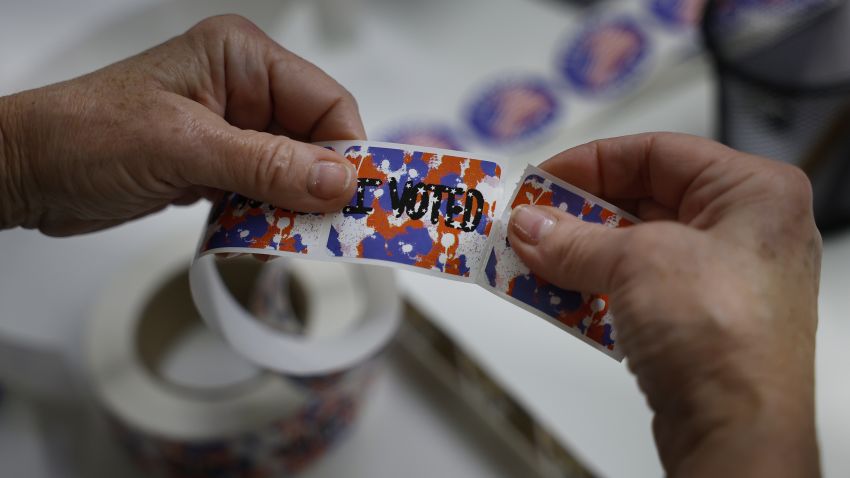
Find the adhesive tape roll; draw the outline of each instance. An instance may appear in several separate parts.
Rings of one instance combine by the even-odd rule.
[[[324,270],[323,276],[328,277],[328,272],[347,270],[353,282],[358,288],[355,296],[369,298],[362,302],[362,312],[358,321],[348,327],[343,334],[325,335],[313,338],[283,333],[272,324],[256,320],[228,291],[216,267],[216,257],[210,254],[197,257],[192,264],[190,275],[192,294],[199,311],[206,322],[221,334],[232,347],[259,366],[291,376],[315,376],[340,372],[377,354],[389,341],[397,329],[400,318],[400,305],[393,274],[389,271],[365,265],[351,265],[341,267],[337,264],[320,264],[298,265],[298,269],[311,268],[302,277],[307,278]],[[323,292],[322,298],[313,302],[318,307],[329,308],[323,316],[333,316],[329,299],[340,292],[330,282],[316,284]]]
[[[260,369],[232,351],[213,334],[207,333],[192,303],[186,267],[189,262],[185,238],[179,238],[131,266],[104,291],[93,312],[86,339],[86,363],[94,392],[122,443],[143,467],[154,474],[168,476],[219,476],[223,477],[278,476],[297,471],[317,458],[341,437],[355,418],[370,378],[371,361],[342,364],[340,369],[347,378],[319,391],[296,384],[282,375]],[[317,271],[286,265],[303,290],[305,309],[305,339],[346,329],[359,310],[368,313],[370,297],[358,296],[355,284],[340,273],[346,266],[336,265],[336,270]],[[235,296],[247,302],[260,262],[248,260],[224,261],[216,275],[223,287],[226,280]],[[322,277],[340,293],[327,296]],[[264,324],[271,336],[281,333]],[[255,347],[269,347],[269,342],[260,342]],[[351,313],[337,313],[347,308]],[[359,303],[350,300],[357,295]]]

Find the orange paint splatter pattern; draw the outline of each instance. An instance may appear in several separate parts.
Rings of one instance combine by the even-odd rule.
[[[510,214],[508,209],[498,231],[494,233],[494,245],[484,269],[484,284],[499,293],[507,295],[527,305],[536,313],[556,321],[576,334],[584,336],[611,352],[615,351],[616,337],[606,295],[565,290],[555,286],[530,271],[511,248],[507,238],[506,224]],[[574,215],[587,222],[603,224],[609,227],[624,227],[635,223],[620,212],[600,203],[589,194],[582,194],[574,188],[560,184],[547,177],[532,172],[524,177],[511,204],[511,209],[523,204],[530,204],[555,207]]]
[[[230,193],[218,201],[214,206],[210,214],[202,252],[225,248],[243,248],[279,251],[306,254],[312,245],[318,244],[321,231],[322,216],[315,214],[303,214],[275,207],[268,204],[255,201],[234,193]]]
[[[500,177],[501,169],[496,163],[475,158],[388,147],[364,147],[356,146],[343,153],[355,165],[360,182],[357,192],[348,207],[333,217],[327,248],[334,256],[388,261],[467,278],[477,269],[486,252],[485,248],[493,223],[497,198],[501,193]]]

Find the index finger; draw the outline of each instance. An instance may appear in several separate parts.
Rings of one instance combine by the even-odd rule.
[[[281,46],[247,19],[232,14],[205,19],[189,31],[189,37],[199,39],[194,43],[200,51],[198,55],[210,81],[201,81],[190,97],[205,99],[204,103],[236,127],[261,131],[277,129],[294,139],[308,141],[365,139],[365,133],[356,102],[351,94],[341,85],[318,67]]]
[[[730,160],[739,153],[717,142],[696,136],[674,133],[645,133],[593,141],[564,151],[542,163],[541,168],[593,194],[613,201],[650,198],[665,208],[677,210],[689,187],[713,164]]]
[[[298,137],[311,141],[365,139],[366,135],[355,99],[345,88],[315,65],[273,42],[272,62],[269,67],[269,78],[273,101],[275,108],[274,114],[276,120],[284,130]]]

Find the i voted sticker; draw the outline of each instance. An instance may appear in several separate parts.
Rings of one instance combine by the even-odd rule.
[[[548,131],[563,114],[563,106],[553,90],[544,79],[535,77],[502,79],[483,89],[470,103],[466,112],[466,119],[471,130],[483,141],[498,145],[507,145],[524,142],[537,137]]]
[[[316,235],[308,225],[313,217],[225,196],[213,207],[207,229],[207,240],[202,242],[192,270],[193,288],[202,298],[202,315],[221,329],[239,322],[242,332],[231,337],[247,348],[268,333],[251,318],[243,318],[233,297],[227,299],[218,292],[222,286],[214,271],[213,254],[230,253],[295,256],[311,259],[381,265],[476,284],[564,330],[619,361],[624,356],[618,347],[608,300],[604,294],[563,290],[534,274],[521,261],[508,242],[507,227],[512,209],[524,204],[544,205],[558,208],[585,221],[613,227],[627,227],[640,221],[636,217],[535,167],[528,165],[504,212],[498,213],[503,196],[501,160],[477,154],[408,145],[360,141],[336,141],[317,144],[340,153],[356,167],[358,186],[348,205],[340,211],[321,215]],[[322,357],[323,370],[335,370],[345,360],[364,357],[391,332],[388,321],[375,326],[363,327],[357,332],[367,347],[343,349],[343,344],[354,344],[350,337],[316,352],[315,357]],[[316,366],[287,362],[289,374],[308,375]],[[297,341],[279,339],[287,353],[297,353]],[[392,281],[373,285],[381,297],[380,287],[392,287]],[[336,354],[332,362],[327,354]]]
[[[637,21],[627,16],[620,16],[601,21],[592,25],[581,32],[568,43],[567,47],[558,57],[557,68],[563,78],[572,89],[584,95],[613,95],[623,93],[632,89],[647,70],[646,66],[649,59],[651,44],[650,38]]]
[[[345,149],[344,154],[358,171],[358,188],[349,205],[333,216],[327,248],[334,256],[388,261],[465,277],[478,268],[495,215],[496,200],[501,192],[501,168],[497,163],[479,159],[463,153],[441,153],[375,145],[369,146],[356,145]]]
[[[700,21],[705,6],[706,0],[650,0],[649,9],[655,18],[665,25],[677,29],[695,28]]]

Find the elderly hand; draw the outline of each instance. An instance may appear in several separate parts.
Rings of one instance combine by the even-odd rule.
[[[533,271],[555,284],[568,289],[609,293],[619,343],[655,415],[653,427],[662,463],[671,476],[817,476],[819,469],[814,423],[814,357],[821,240],[813,220],[811,189],[805,174],[792,166],[741,153],[702,138],[673,134],[648,134],[597,141],[564,152],[543,163],[542,169],[631,211],[648,222],[619,230],[586,223],[556,209],[527,206],[514,210],[508,235],[513,248]]]
[[[349,201],[357,181],[352,165],[336,153],[301,142],[337,139],[362,139],[365,135],[354,98],[341,86],[315,66],[282,48],[247,20],[232,15],[205,20],[182,35],[134,57],[73,80],[0,99],[0,229],[18,226],[37,228],[49,235],[68,235],[100,229],[162,209],[172,203],[187,203],[220,190],[233,191],[283,207],[308,212],[324,212],[339,209]]]

